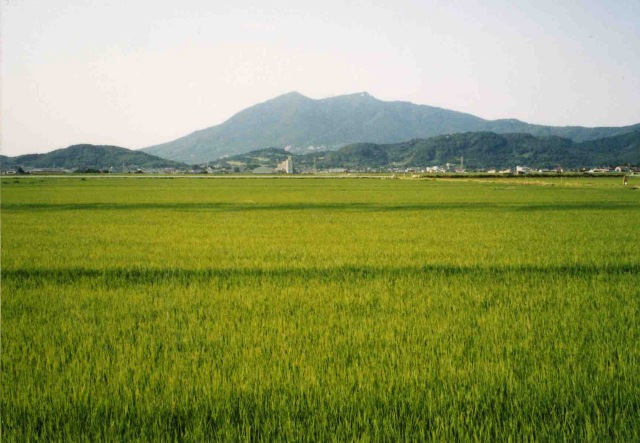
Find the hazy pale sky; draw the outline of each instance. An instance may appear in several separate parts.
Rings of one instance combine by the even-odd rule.
[[[470,113],[487,119],[512,118],[547,125],[621,126],[640,122],[640,0],[445,0],[441,1],[383,0],[339,1],[271,0],[267,2],[191,0],[2,0],[2,151],[4,155],[44,152],[78,143],[111,144],[135,149],[165,142],[220,123],[247,107],[293,90],[315,99],[363,91],[380,99],[409,101]]]

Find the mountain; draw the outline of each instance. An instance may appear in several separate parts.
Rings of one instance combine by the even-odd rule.
[[[309,147],[320,147],[324,150],[338,148],[355,142],[384,143],[395,143],[411,139],[466,132],[526,133],[538,136],[558,136],[580,142],[627,133],[640,128],[640,124],[632,126],[591,128],[579,127],[558,127],[535,125],[511,119],[490,121],[468,114],[435,107],[398,101],[388,102],[379,100],[365,92],[317,100],[311,99],[294,91],[243,110],[219,125],[198,131],[170,142],[145,148],[144,152],[170,159],[190,163],[201,163],[214,160],[221,157],[240,154],[267,147],[283,148],[289,146],[293,153],[310,152]]]
[[[186,168],[185,164],[165,159],[142,152],[114,146],[99,146],[87,144],[80,144],[57,150],[44,154],[31,154],[12,157],[0,156],[1,168],[5,170],[19,167],[26,168],[60,168],[73,170],[80,169],[100,169],[113,167],[117,170],[137,168]]]
[[[631,133],[578,143],[569,139],[555,136],[547,137],[536,137],[529,134],[516,133],[500,134],[489,132],[473,132],[440,136],[392,144],[357,143],[345,146],[335,151],[297,155],[275,148],[260,150],[219,160],[217,166],[242,165],[247,169],[263,166],[273,167],[289,155],[293,155],[294,167],[299,170],[342,168],[375,168],[443,166],[448,163],[459,165],[462,156],[468,169],[506,168],[521,165],[537,168],[575,168],[601,166],[640,165],[640,130]]]
[[[592,165],[610,165],[610,166],[627,164],[640,166],[640,130],[612,137],[587,141],[579,144],[579,148],[576,153],[579,157],[575,159],[576,163],[581,162],[586,158],[590,159]]]

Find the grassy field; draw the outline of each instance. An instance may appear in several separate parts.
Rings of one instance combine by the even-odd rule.
[[[2,312],[1,395],[2,441],[352,441],[455,440],[466,441],[640,441],[640,191],[637,177],[625,189],[619,179],[478,180],[91,178],[2,178]]]

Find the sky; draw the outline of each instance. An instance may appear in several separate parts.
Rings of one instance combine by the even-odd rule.
[[[470,113],[486,119],[513,118],[544,125],[619,126],[640,123],[640,1],[636,0],[341,0],[271,0],[267,2],[191,0],[1,0],[1,74],[0,148],[4,156],[46,152],[80,143],[107,144],[136,149],[173,140],[194,131],[222,123],[240,110],[293,90],[315,99],[365,91],[382,101],[402,100]]]

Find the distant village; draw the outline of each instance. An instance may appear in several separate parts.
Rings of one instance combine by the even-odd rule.
[[[119,167],[101,168],[81,168],[75,169],[55,168],[38,168],[16,167],[6,168],[0,165],[0,174],[5,175],[20,175],[24,174],[39,175],[82,174],[157,174],[161,175],[186,174],[251,174],[262,175],[285,174],[341,174],[354,173],[419,174],[435,175],[456,174],[515,175],[542,174],[577,173],[586,174],[601,174],[640,173],[640,167],[626,166],[566,169],[559,166],[552,169],[541,169],[531,168],[525,165],[516,165],[510,168],[499,169],[465,168],[463,160],[458,163],[447,163],[443,165],[423,167],[399,167],[377,168],[367,167],[345,168],[320,168],[304,166],[294,167],[293,157],[288,156],[283,162],[275,162],[274,168],[265,165],[249,167],[245,164],[238,162],[231,164],[223,162],[218,162],[213,165],[194,165],[187,168],[147,168],[134,165],[123,165]]]

